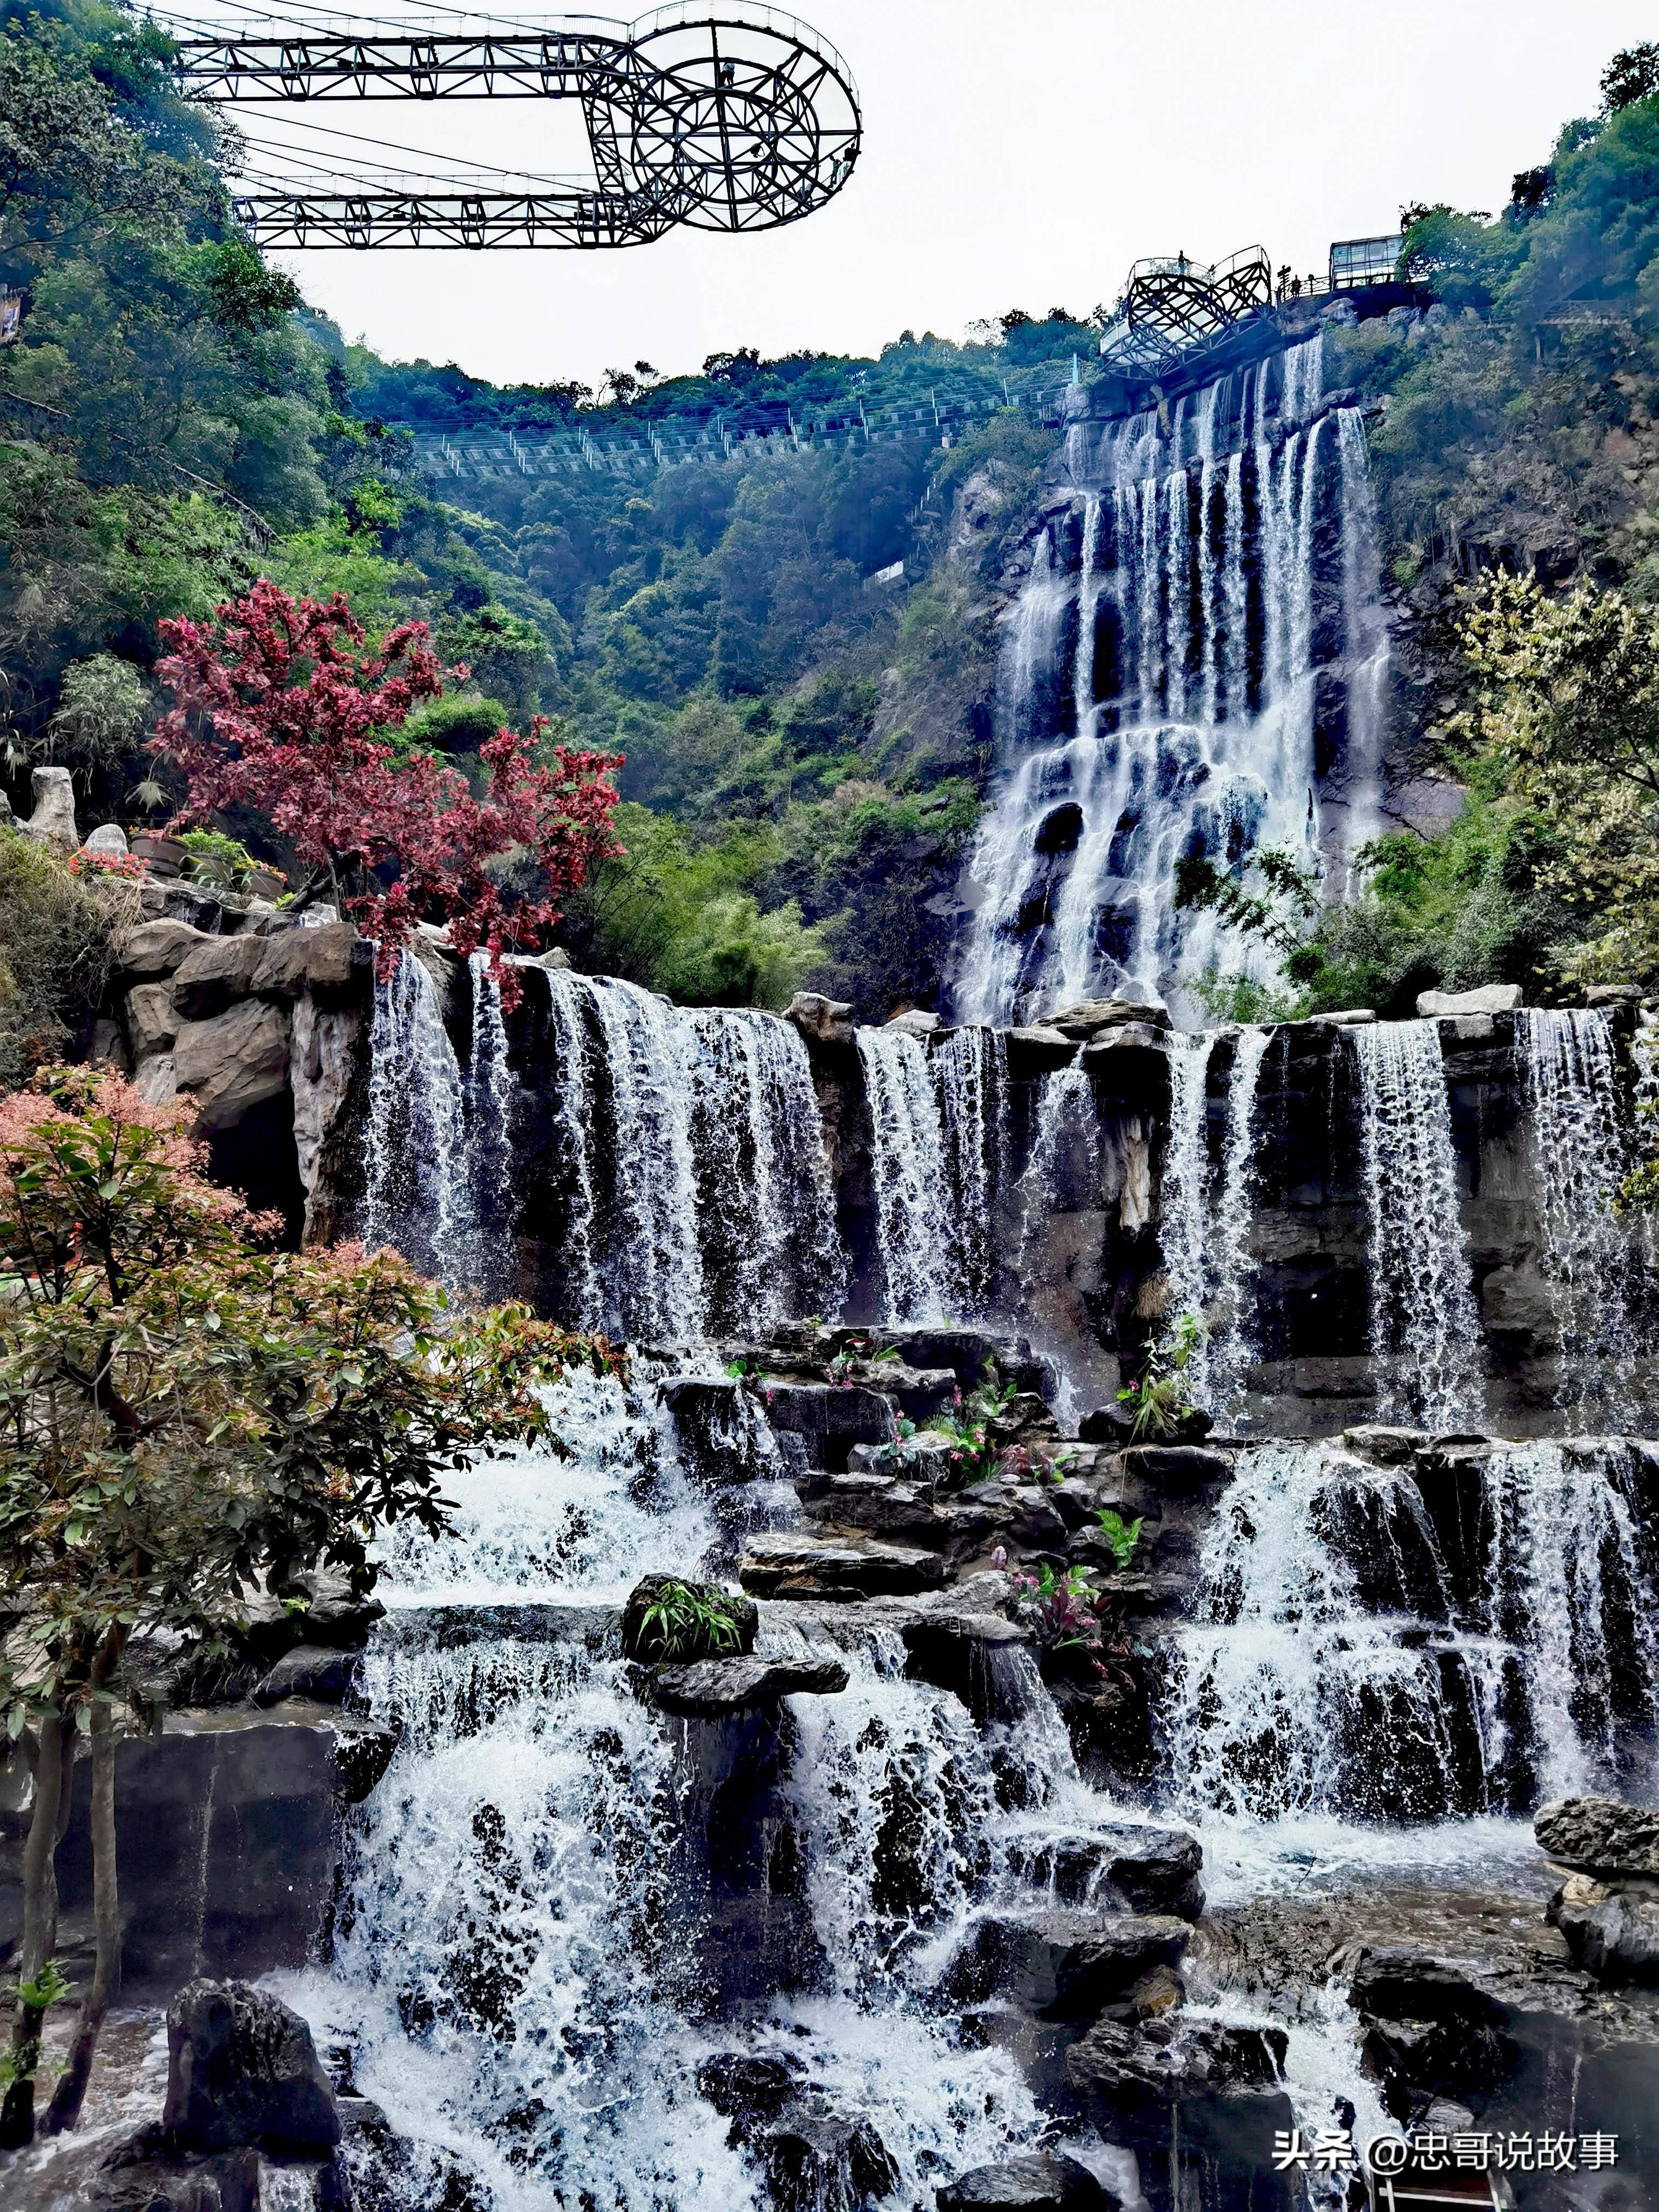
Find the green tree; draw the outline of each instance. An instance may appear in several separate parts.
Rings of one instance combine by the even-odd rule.
[[[209,1184],[179,1109],[149,1108],[115,1074],[64,1070],[0,1104],[0,1603],[15,1625],[0,1660],[0,1702],[33,1768],[35,1789],[25,1850],[17,2002],[0,2137],[14,2147],[32,2134],[44,2010],[62,1986],[53,1965],[58,1908],[53,1865],[76,1741],[87,1742],[92,1780],[95,1959],[71,2054],[46,2119],[52,2131],[77,2119],[100,2026],[119,1979],[113,1760],[124,1658],[133,1638],[161,1632],[221,1642],[254,1591],[297,1595],[307,1573],[327,1568],[365,1592],[374,1580],[368,1545],[376,1528],[406,1519],[435,1534],[446,1526],[445,1477],[482,1446],[548,1435],[549,1416],[533,1386],[574,1359],[611,1360],[605,1347],[532,1320],[523,1307],[460,1315],[392,1253],[285,1253],[237,1198]]]

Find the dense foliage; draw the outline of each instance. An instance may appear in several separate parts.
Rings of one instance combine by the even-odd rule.
[[[394,1255],[347,1246],[303,1256],[279,1249],[277,1227],[204,1179],[204,1150],[186,1137],[187,1109],[152,1107],[114,1073],[64,1069],[0,1101],[0,1602],[10,1627],[0,1659],[0,1705],[35,1769],[16,2006],[0,2136],[13,2146],[30,2132],[41,2015],[53,1991],[57,1808],[77,1734],[91,1737],[97,1960],[70,2068],[53,2098],[51,2123],[72,2125],[84,2093],[98,2029],[113,1991],[120,1938],[114,1867],[113,1730],[129,1646],[146,1634],[222,1639],[258,1591],[302,1599],[305,1573],[328,1568],[361,1592],[373,1582],[369,1541],[386,1524],[407,1519],[435,1534],[447,1525],[442,1481],[484,1445],[549,1435],[549,1413],[536,1387],[574,1358],[608,1364],[611,1353],[514,1307],[462,1316]]]
[[[606,777],[616,759],[541,744],[540,720],[527,737],[503,726],[478,747],[485,793],[475,799],[465,776],[429,750],[400,753],[392,740],[418,702],[441,701],[446,672],[419,623],[398,625],[373,653],[343,597],[327,605],[289,596],[264,579],[242,599],[224,605],[209,626],[182,619],[161,624],[167,651],[156,672],[178,702],[162,718],[152,745],[187,781],[179,824],[246,807],[312,872],[300,897],[325,884],[377,945],[383,972],[391,974],[416,921],[444,925],[460,955],[487,947],[507,1007],[516,1001],[517,972],[501,965],[502,948],[534,946],[558,918],[557,900],[616,848],[607,823],[616,795]]]

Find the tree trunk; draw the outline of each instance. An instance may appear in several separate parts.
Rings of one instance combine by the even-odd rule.
[[[120,1982],[120,1948],[115,1810],[116,1735],[111,1706],[105,1703],[93,1705],[90,1723],[91,1831],[95,1958],[92,1983],[82,2002],[69,2066],[58,2082],[42,2127],[48,2136],[76,2126],[82,2111],[100,2031]]]
[[[118,1667],[130,1632],[118,1625],[108,1629],[90,1670],[90,1809],[95,1950],[93,1978],[82,2004],[69,2066],[58,2086],[44,2124],[44,2133],[53,2136],[75,2125],[80,2117],[101,2027],[119,1984],[121,1945],[118,1888],[115,1793],[117,1736],[108,1686]]]
[[[22,1857],[22,1927],[19,1950],[18,1985],[37,1983],[55,1950],[58,1903],[54,1859],[67,1814],[74,1746],[72,1731],[64,1729],[62,1714],[53,1711],[42,1717],[35,1765],[33,1804]],[[25,2003],[19,1995],[10,2043],[13,2075],[0,2105],[0,2149],[15,2149],[31,2142],[34,2130],[34,2075],[40,2062],[40,2041],[46,2008]]]

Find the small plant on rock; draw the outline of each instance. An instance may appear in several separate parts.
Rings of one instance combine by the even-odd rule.
[[[1132,1415],[1133,1441],[1138,1443],[1168,1436],[1177,1431],[1197,1411],[1188,1393],[1185,1373],[1206,1334],[1202,1320],[1195,1314],[1183,1313],[1167,1344],[1150,1352],[1141,1376],[1132,1384],[1118,1392],[1118,1400]]]
[[[1143,1526],[1143,1516],[1127,1523],[1113,1508],[1100,1508],[1097,1512],[1096,1518],[1101,1531],[1111,1550],[1115,1568],[1120,1571],[1126,1570],[1131,1563]]]
[[[724,1656],[738,1652],[743,1642],[737,1601],[712,1589],[675,1580],[664,1580],[643,1610],[635,1642],[636,1656],[643,1660],[668,1662],[704,1656]]]

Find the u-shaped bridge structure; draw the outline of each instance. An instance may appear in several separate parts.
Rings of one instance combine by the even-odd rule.
[[[322,173],[314,181],[264,174],[259,166],[286,149],[257,141],[234,205],[251,237],[265,247],[420,246],[611,247],[648,242],[678,227],[739,234],[775,228],[814,213],[844,186],[860,152],[862,118],[851,70],[832,46],[795,17],[741,0],[715,0],[712,12],[695,12],[695,5],[662,8],[629,25],[587,16],[540,27],[465,15],[420,26],[387,21],[257,22],[219,31],[170,12],[177,85],[185,95],[209,102],[316,102],[531,97],[580,102],[593,167],[592,182],[503,172],[458,177],[385,168],[366,143],[334,131],[321,135],[369,158],[326,149],[300,165]]]

